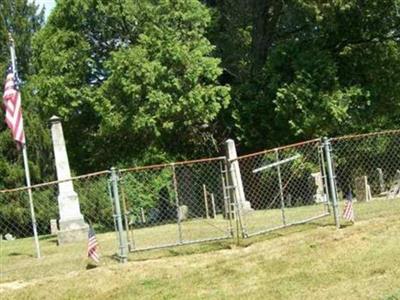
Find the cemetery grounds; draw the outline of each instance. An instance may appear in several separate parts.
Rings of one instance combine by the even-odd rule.
[[[290,227],[241,241],[228,240],[198,245],[191,245],[129,254],[129,263],[120,265],[108,255],[114,253],[103,247],[114,233],[99,234],[98,239],[101,247],[102,262],[97,268],[86,270],[85,245],[70,245],[60,248],[56,246],[55,237],[41,236],[44,259],[38,260],[31,256],[32,238],[12,241],[2,241],[1,265],[17,269],[22,268],[23,272],[14,272],[2,274],[0,288],[2,299],[81,299],[86,298],[109,299],[171,299],[246,298],[249,294],[254,299],[272,298],[277,299],[322,298],[345,299],[400,299],[400,251],[398,246],[400,242],[400,199],[375,199],[369,202],[355,202],[356,224],[344,223],[339,231],[334,229],[331,218],[324,218],[304,225]],[[160,226],[147,233],[156,239],[159,234],[164,234],[164,227]],[[201,224],[196,223],[194,228],[201,230]]]
[[[130,250],[127,264],[118,264],[118,234],[113,230],[113,211],[109,209],[109,199],[106,187],[108,178],[104,172],[93,177],[81,177],[74,184],[81,201],[83,214],[97,220],[97,237],[100,247],[101,263],[96,267],[86,258],[86,242],[58,246],[56,235],[40,234],[41,259],[35,258],[32,237],[7,241],[3,239],[0,246],[0,296],[5,299],[81,299],[86,298],[109,299],[222,299],[226,298],[281,299],[317,298],[350,299],[400,299],[400,234],[400,201],[397,188],[397,197],[387,197],[387,192],[395,186],[400,161],[398,148],[400,131],[333,139],[337,186],[343,195],[351,177],[351,184],[361,178],[365,185],[362,194],[369,190],[372,199],[363,198],[358,190],[354,196],[363,200],[354,202],[356,224],[340,220],[341,230],[336,229],[331,207],[324,201],[316,201],[318,189],[310,188],[309,179],[311,173],[317,171],[321,161],[320,141],[315,140],[299,145],[238,157],[245,191],[255,209],[232,218],[223,218],[225,189],[220,175],[219,160],[143,169],[125,170],[120,173],[128,202],[130,194],[143,194],[142,204],[148,203],[147,195],[159,195],[166,182],[178,182],[171,187],[172,200],[178,196],[195,214],[182,221],[169,219],[145,226],[135,223],[140,217],[140,211],[136,211],[136,218],[131,220],[135,228],[127,232]],[[268,163],[292,157],[298,153],[302,153],[302,161],[281,166],[281,183],[276,172],[254,175],[253,170]],[[44,202],[36,207],[43,217],[42,232],[46,232],[50,214],[56,218],[56,207]],[[47,185],[33,191],[34,198],[53,199],[58,185]],[[382,181],[376,169],[384,169],[385,181],[382,194]],[[205,185],[210,191],[191,203],[192,195],[202,195]],[[210,194],[215,195],[216,209],[212,214]],[[341,195],[338,212],[342,212],[345,201]],[[151,219],[154,209],[145,215]],[[180,209],[182,204],[177,201],[175,209]],[[10,195],[21,195],[20,191]],[[92,202],[104,198],[102,202]]]

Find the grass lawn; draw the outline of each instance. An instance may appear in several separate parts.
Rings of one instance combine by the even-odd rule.
[[[57,247],[53,237],[43,237],[42,246],[44,257],[41,261],[32,257],[32,239],[1,243],[0,263],[2,275],[0,283],[0,299],[82,299],[86,298],[109,299],[302,299],[400,299],[400,200],[375,200],[368,203],[355,203],[356,225],[345,223],[342,229],[336,230],[332,224],[332,216],[311,223],[283,229],[241,241],[240,246],[231,240],[134,253],[130,254],[128,263],[123,265],[114,262],[111,257],[116,248],[114,233],[98,234],[103,259],[101,266],[86,271],[85,244]],[[207,220],[207,224],[197,221],[183,223],[184,233],[190,237],[203,237],[208,228],[223,235],[227,224],[223,219]],[[176,224],[136,230],[135,241],[163,237],[169,242],[168,234],[173,234],[175,241],[177,234]],[[263,221],[256,228],[263,228],[264,220],[268,220],[268,212],[253,212]],[[294,210],[288,214],[294,221],[298,215]],[[259,223],[252,218],[254,225]],[[270,213],[277,214],[279,210]]]

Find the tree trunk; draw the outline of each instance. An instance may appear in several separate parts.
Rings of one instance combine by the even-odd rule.
[[[263,67],[268,56],[268,53],[273,44],[278,22],[283,8],[283,0],[252,0],[253,12],[252,48],[252,75],[257,76]]]

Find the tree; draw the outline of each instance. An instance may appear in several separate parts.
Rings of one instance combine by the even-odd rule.
[[[205,125],[213,123],[219,111],[229,103],[229,88],[217,83],[222,71],[218,66],[220,61],[211,55],[214,48],[204,36],[211,19],[208,10],[196,0],[124,1],[112,2],[96,0],[64,0],[59,2],[45,27],[35,38],[35,57],[36,67],[39,71],[34,78],[38,98],[43,99],[42,113],[45,118],[58,113],[63,119],[73,165],[79,171],[108,166],[114,163],[164,160],[169,157],[200,155]]]
[[[18,55],[18,67],[21,79],[25,79],[27,75],[32,74],[32,66],[30,62],[31,55],[32,53],[31,42],[33,34],[41,28],[43,21],[43,11],[39,12],[36,5],[25,0],[4,0],[0,2],[0,71],[3,75],[9,63],[8,32],[12,33],[14,37],[16,45],[16,52]]]
[[[0,2],[0,74],[4,74],[7,67],[10,63],[10,57],[8,43],[8,31],[11,31],[16,44],[16,51],[18,59],[18,69],[22,84],[21,86],[24,112],[23,114],[26,134],[29,145],[30,166],[33,182],[41,181],[51,176],[53,170],[52,166],[52,162],[48,162],[49,155],[51,148],[49,134],[45,124],[40,120],[39,115],[35,112],[37,103],[34,103],[31,96],[27,91],[27,84],[29,76],[33,71],[30,58],[32,50],[31,45],[32,36],[40,29],[43,21],[43,12],[38,12],[38,7],[26,0],[5,0]],[[17,149],[15,144],[12,139],[10,131],[2,120],[0,123],[0,188],[22,186],[25,182],[21,151]]]
[[[399,0],[371,1],[306,1],[302,0],[284,1],[247,1],[225,0],[217,4],[216,22],[222,23],[218,31],[210,32],[211,40],[217,44],[217,53],[222,53],[222,64],[226,71],[223,77],[232,88],[232,102],[228,109],[230,117],[222,116],[220,122],[233,129],[232,135],[241,141],[240,146],[245,150],[252,150],[319,136],[376,130],[396,127],[399,119],[399,62],[399,14],[396,5],[400,7]],[[232,47],[225,40],[242,41],[240,47]],[[237,8],[243,13],[237,18],[231,17]],[[246,36],[246,42],[236,36]]]

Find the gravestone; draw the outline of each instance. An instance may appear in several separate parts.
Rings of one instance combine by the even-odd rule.
[[[387,197],[389,199],[394,199],[400,197],[400,170],[397,170],[396,174],[396,178],[389,191]]]
[[[316,191],[314,197],[315,202],[318,203],[322,203],[326,201],[326,196],[324,192],[324,187],[323,178],[321,172],[315,172],[317,173],[312,173],[311,176],[313,179],[316,186]]]
[[[8,233],[6,234],[5,234],[4,238],[6,239],[4,240],[10,241],[15,240],[15,237],[13,236],[9,233]]]
[[[55,219],[51,219],[50,221],[50,225],[51,235],[56,235],[58,233],[58,229],[57,220]]]
[[[367,176],[363,176],[355,178],[355,194],[357,201],[363,202],[361,201],[367,202],[371,200],[371,190],[369,185]]]
[[[380,193],[383,194],[384,194],[386,190],[385,185],[384,179],[383,172],[381,168],[377,168],[378,173],[379,177],[379,181]]]
[[[182,221],[186,220],[188,219],[189,211],[188,206],[184,205],[180,205],[182,206],[179,206],[178,215],[179,220]]]
[[[53,144],[57,176],[58,181],[63,181],[58,183],[59,193],[57,198],[58,202],[60,219],[59,220],[58,242],[60,245],[73,242],[87,240],[88,226],[84,221],[83,215],[81,214],[79,200],[78,196],[74,189],[72,180],[68,180],[71,176],[67,152],[60,118],[55,116],[50,119]]]

